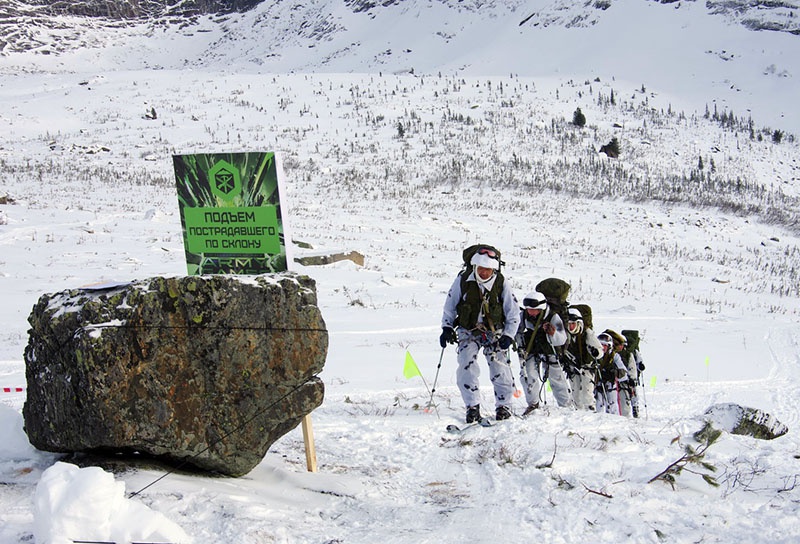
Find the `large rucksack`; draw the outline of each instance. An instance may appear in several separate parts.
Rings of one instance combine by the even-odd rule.
[[[567,301],[571,285],[565,281],[558,278],[548,278],[541,281],[536,285],[535,289],[544,295],[550,308],[559,315],[565,325],[568,321],[568,309],[570,305]]]
[[[638,330],[622,330],[621,333],[626,339],[627,341],[625,348],[622,353],[626,362],[630,356],[636,357],[636,353],[639,349],[640,338]]]
[[[621,333],[627,340],[626,351],[633,353],[639,349],[640,336],[638,330],[622,330]]]
[[[620,344],[624,344],[627,342],[627,338],[623,335],[611,329],[606,329],[603,333],[611,337],[615,341]]]

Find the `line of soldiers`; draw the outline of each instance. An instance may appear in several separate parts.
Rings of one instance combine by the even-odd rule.
[[[638,331],[623,331],[627,336],[608,329],[597,335],[592,331],[591,308],[587,305],[566,305],[561,302],[567,298],[536,291],[525,296],[521,308],[500,271],[502,263],[497,248],[480,244],[464,249],[465,267],[452,284],[443,308],[441,348],[456,342],[458,367],[456,377],[466,408],[466,423],[481,421],[479,385],[480,367],[476,359],[481,349],[488,363],[495,396],[496,420],[511,418],[515,387],[508,348],[514,347],[519,356],[521,384],[527,403],[523,417],[538,409],[544,401],[544,387],[548,380],[558,406],[639,417],[637,386],[640,373],[644,368],[638,348]],[[557,285],[570,286],[561,280],[550,279]]]
[[[561,316],[543,293],[536,292],[527,295],[523,301],[523,313],[542,317],[544,335],[535,345],[534,351],[517,349],[522,363],[521,378],[528,405],[523,416],[538,408],[543,397],[543,382],[548,378],[556,403],[561,407],[572,407],[639,418],[639,398],[637,387],[644,366],[638,347],[638,331],[626,330],[621,334],[609,328],[597,335],[591,327],[591,310],[587,304],[567,307],[567,322],[565,327]],[[529,320],[517,340],[533,332],[529,328]]]

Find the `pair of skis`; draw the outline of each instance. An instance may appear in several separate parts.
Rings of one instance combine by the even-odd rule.
[[[486,418],[482,418],[475,422],[470,423],[460,427],[458,425],[452,424],[447,425],[446,429],[448,433],[455,434],[460,434],[473,427],[479,426],[484,427],[491,427],[495,425],[490,419]]]
[[[494,421],[488,418],[481,418],[480,420],[461,426],[450,424],[446,427],[447,432],[453,434],[460,434],[473,427],[479,426],[484,427],[492,427],[496,425],[498,421]],[[542,412],[546,412],[547,408],[540,408],[522,416],[512,416],[521,419],[526,419],[535,413]]]

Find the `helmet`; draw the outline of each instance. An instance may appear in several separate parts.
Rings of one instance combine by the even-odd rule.
[[[523,307],[526,309],[535,309],[547,311],[548,307],[546,297],[540,291],[536,291],[526,295],[523,300]]]
[[[612,337],[608,334],[604,332],[605,333],[602,333],[597,337],[600,343],[605,347],[610,347],[614,344],[613,343]]]
[[[567,328],[570,333],[574,335],[580,334],[583,330],[583,322],[581,312],[574,308],[568,308],[568,320]],[[575,325],[574,330],[569,326],[574,323]]]

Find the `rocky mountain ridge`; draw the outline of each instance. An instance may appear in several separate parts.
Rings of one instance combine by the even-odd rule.
[[[141,27],[137,33],[171,26],[195,31],[201,17],[209,16],[213,25],[224,25],[226,33],[236,23],[224,16],[252,11],[258,12],[257,23],[280,31],[277,41],[305,41],[310,49],[316,41],[328,40],[333,33],[347,32],[349,28],[340,22],[342,10],[372,19],[389,12],[393,18],[405,18],[414,12],[436,5],[447,10],[453,18],[479,13],[488,13],[490,17],[517,17],[520,26],[546,28],[556,26],[568,28],[586,28],[594,25],[620,0],[595,0],[579,4],[566,0],[558,0],[532,12],[524,1],[462,0],[316,0],[308,2],[288,2],[279,0],[111,0],[1,0],[0,5],[0,54],[37,50],[49,54],[81,47],[102,47],[103,40],[86,37],[84,30],[88,28],[113,32],[121,27]],[[800,10],[796,1],[730,0],[708,0],[705,4],[707,12],[733,25],[741,25],[751,30],[800,34]],[[674,9],[682,9],[697,0],[644,0],[651,3],[668,4]]]
[[[39,0],[12,0],[0,2],[0,6],[8,17],[36,17],[43,18],[65,16],[73,16],[95,18],[102,18],[110,20],[145,20],[166,17],[190,17],[203,14],[221,14],[246,11],[259,4],[259,0],[89,0],[61,0],[57,1]]]

